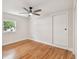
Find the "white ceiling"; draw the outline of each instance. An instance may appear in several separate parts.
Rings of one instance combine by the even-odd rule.
[[[25,7],[28,8],[29,6],[33,6],[34,10],[38,9],[42,9],[41,15],[42,14],[43,15],[47,14],[61,10],[63,10],[68,9],[73,7],[73,0],[3,0],[3,12],[13,13],[17,13],[26,12],[21,8]]]

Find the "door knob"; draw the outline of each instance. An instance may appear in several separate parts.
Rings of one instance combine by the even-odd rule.
[[[66,31],[67,29],[68,28],[63,29]]]

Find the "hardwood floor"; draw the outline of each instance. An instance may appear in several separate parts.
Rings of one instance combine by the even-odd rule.
[[[9,45],[3,46],[3,58],[8,55],[10,54],[10,56],[13,52],[14,53],[14,57],[13,55],[14,59],[75,59],[75,57],[72,53],[72,52],[67,50],[56,47],[48,45],[34,41],[30,40],[25,40],[23,41],[22,41],[15,43]]]

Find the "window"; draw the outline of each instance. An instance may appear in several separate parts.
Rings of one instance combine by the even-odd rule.
[[[3,31],[6,32],[14,32],[16,28],[16,22],[11,20],[5,20],[7,21],[3,21]]]

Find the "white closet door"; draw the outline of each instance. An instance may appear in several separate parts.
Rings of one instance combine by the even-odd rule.
[[[66,48],[68,47],[68,14],[66,12],[65,14],[53,16],[53,43],[58,46]]]

